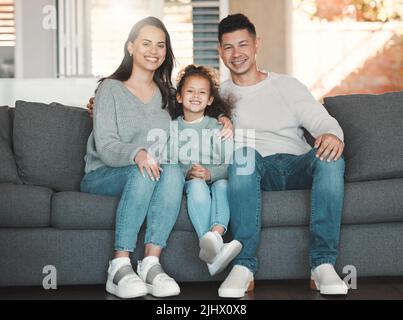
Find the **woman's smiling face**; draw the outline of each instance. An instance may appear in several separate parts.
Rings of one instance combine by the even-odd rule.
[[[133,42],[129,42],[128,46],[128,50],[131,55],[133,55],[133,61],[134,65],[139,67],[145,70],[152,71],[156,71],[164,62],[166,58],[167,53],[166,44],[166,39],[164,31],[156,27],[152,26],[144,26],[141,30],[137,39]]]

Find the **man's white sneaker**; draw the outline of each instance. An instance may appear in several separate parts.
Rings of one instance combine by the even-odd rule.
[[[212,264],[207,264],[210,275],[213,276],[222,272],[229,264],[240,252],[242,249],[242,245],[239,241],[235,240],[234,240],[229,243],[225,244],[224,244],[221,250],[215,258]]]
[[[200,259],[208,264],[212,264],[217,255],[220,253],[223,247],[223,241],[222,237],[218,232],[214,231],[215,232],[209,231],[211,232],[208,232],[201,238],[199,242],[200,250],[199,257]]]
[[[130,263],[129,257],[126,259],[120,259],[120,266],[115,263],[111,260],[108,272],[108,277],[106,285],[106,291],[111,294],[123,299],[128,299],[140,297],[147,295],[147,288],[145,284],[138,276],[134,271]]]
[[[240,298],[244,297],[246,293],[254,290],[254,280],[253,273],[246,267],[239,265],[235,265],[230,273],[220,287],[218,291],[219,297],[226,298]]]
[[[337,274],[332,264],[322,264],[314,269],[311,273],[311,281],[310,285],[311,289],[315,290],[320,291],[320,294],[327,295],[346,295],[348,292],[348,287],[344,282]]]
[[[147,257],[138,262],[138,266],[137,271],[140,277],[145,283],[147,287],[148,293],[156,297],[161,298],[165,297],[176,296],[180,294],[180,289],[178,285],[175,280],[167,275],[162,268],[161,264],[159,262],[159,258],[155,257]]]

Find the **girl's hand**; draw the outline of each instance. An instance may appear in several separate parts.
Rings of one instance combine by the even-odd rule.
[[[234,131],[234,127],[233,124],[229,118],[224,116],[223,116],[218,119],[218,122],[224,126],[222,130],[220,131],[219,136],[220,138],[221,136],[222,140],[228,140],[232,138],[233,138],[234,134],[233,129]]]
[[[196,164],[194,165],[193,165],[191,170],[189,170],[188,175],[191,178],[188,180],[196,179],[200,179],[208,182],[209,181],[211,180],[211,172],[203,166]]]
[[[141,150],[136,156],[134,160],[144,178],[145,176],[144,170],[148,172],[147,173],[152,181],[159,181],[160,179],[160,172],[162,172],[162,168],[160,167],[158,163],[147,151],[143,150]]]

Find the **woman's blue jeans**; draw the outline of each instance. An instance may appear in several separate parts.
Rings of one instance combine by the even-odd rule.
[[[187,198],[187,207],[190,218],[195,229],[199,239],[200,239],[215,226],[220,226],[227,230],[230,216],[230,212],[228,200],[228,180],[219,180],[210,185],[207,184],[204,180],[198,179],[193,179],[185,183],[185,190]]]
[[[132,252],[135,250],[139,231],[147,216],[147,223],[145,240],[145,244],[152,244],[165,249],[167,240],[178,217],[180,210],[183,193],[184,179],[183,173],[178,165],[163,165],[160,181],[153,181],[147,176],[143,177],[137,166],[131,166],[119,168],[102,167],[85,175],[81,183],[81,191],[87,193],[108,196],[120,197],[116,215],[115,240],[115,251],[121,251]]]
[[[344,197],[344,177],[345,163],[343,158],[329,163],[316,158],[317,149],[313,149],[306,154],[299,156],[284,154],[279,154],[263,158],[256,150],[248,148],[236,150],[234,157],[234,162],[229,168],[229,197],[231,213],[231,220],[230,225],[235,239],[239,240],[244,245],[240,255],[234,260],[234,264],[246,266],[253,272],[257,272],[257,260],[256,255],[260,239],[261,227],[261,190],[268,191],[275,191],[305,189],[311,189],[310,250],[310,265],[312,269],[324,263],[335,264],[338,253],[338,249],[341,219]],[[254,164],[251,174],[241,173],[246,164]]]

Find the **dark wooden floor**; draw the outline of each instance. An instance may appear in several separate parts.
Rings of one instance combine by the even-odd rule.
[[[357,285],[358,289],[354,290],[350,290],[348,296],[321,296],[320,294],[309,289],[309,285],[308,280],[257,281],[255,285],[255,291],[247,295],[243,300],[350,300],[403,300],[403,277],[395,278],[374,278],[358,279]],[[20,288],[16,287],[8,288],[0,288],[0,300],[113,300],[118,299],[113,296],[106,293],[103,286],[68,286],[64,287],[60,287],[56,290],[51,290],[47,291],[42,288],[34,288],[30,287]],[[169,300],[219,300],[217,291],[220,283],[213,283],[180,283],[182,294]],[[154,297],[148,296],[140,299],[157,300]]]

